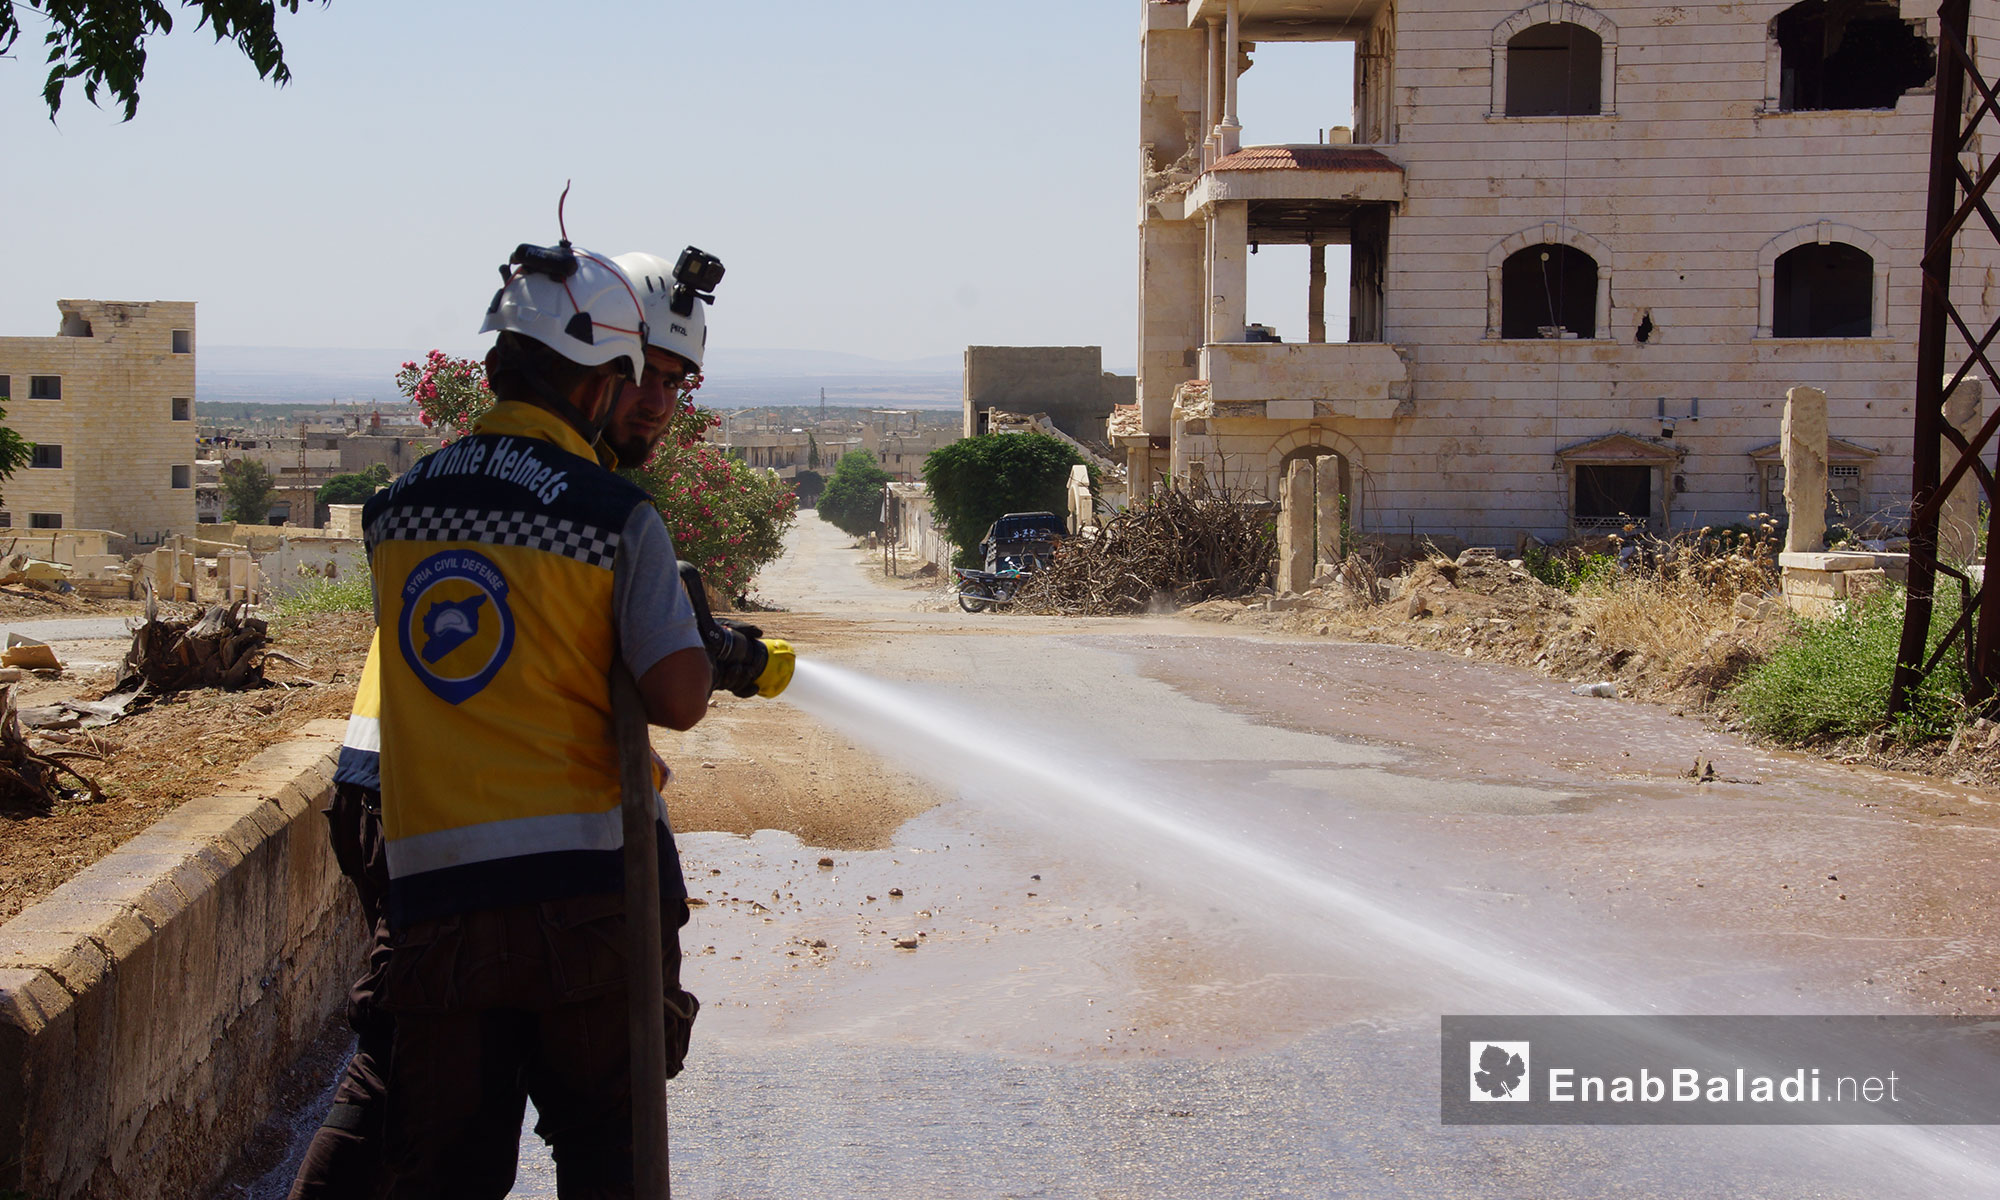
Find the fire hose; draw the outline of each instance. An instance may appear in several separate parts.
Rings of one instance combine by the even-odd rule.
[[[655,824],[663,816],[655,787],[648,718],[638,686],[621,655],[613,666],[611,694],[619,755],[628,972],[628,1036],[630,1045],[635,1196],[670,1200],[668,1121],[665,1089],[667,1052],[664,1005],[664,965],[661,946],[660,871]],[[741,696],[775,697],[791,682],[795,655],[788,642],[765,638],[756,626],[714,618],[707,603],[705,587],[695,566],[682,561],[678,566],[711,664],[711,687]]]

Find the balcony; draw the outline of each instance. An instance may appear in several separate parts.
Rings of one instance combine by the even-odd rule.
[[[1411,400],[1408,349],[1382,342],[1318,343],[1208,343],[1200,351],[1200,370],[1209,383],[1209,398],[1217,418],[1254,417],[1272,420],[1309,420],[1321,417],[1388,419],[1398,415]]]

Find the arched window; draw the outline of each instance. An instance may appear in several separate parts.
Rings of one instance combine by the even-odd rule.
[[[1773,274],[1772,336],[1779,337],[1872,337],[1872,311],[1874,295],[1874,262],[1870,255],[1854,246],[1840,242],[1802,244],[1776,257]]]
[[[1904,92],[1927,85],[1935,74],[1936,49],[1903,19],[1897,4],[1880,0],[1847,0],[1830,4],[1828,0],[1803,0],[1778,15],[1770,26],[1778,56],[1777,107],[1786,111],[1893,108]]]
[[[1505,259],[1500,272],[1500,335],[1503,339],[1592,338],[1596,336],[1598,265],[1593,257],[1584,251],[1560,243],[1547,242],[1522,248]]]
[[[1601,112],[1601,66],[1603,47],[1599,35],[1580,25],[1564,22],[1535,24],[1511,37],[1507,43],[1505,115],[1511,116],[1595,115]]]

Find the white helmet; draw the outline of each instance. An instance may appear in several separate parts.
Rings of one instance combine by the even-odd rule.
[[[544,344],[571,361],[590,367],[625,359],[635,382],[643,376],[647,312],[633,283],[612,260],[564,242],[555,247],[519,246],[502,272],[506,280],[489,305],[481,330],[514,332]]]
[[[673,353],[688,361],[694,371],[702,367],[706,337],[706,310],[713,297],[700,290],[704,284],[711,289],[723,272],[720,262],[691,247],[681,255],[683,263],[693,256],[701,262],[705,276],[690,284],[677,277],[684,273],[679,265],[647,252],[633,252],[620,255],[613,260],[630,278],[641,295],[648,324],[648,344]]]

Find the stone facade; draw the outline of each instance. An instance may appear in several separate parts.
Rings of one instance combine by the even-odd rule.
[[[195,528],[195,304],[191,302],[119,302],[59,300],[61,322],[56,337],[0,337],[0,392],[8,426],[38,447],[37,459],[5,481],[0,526],[108,529],[144,546]]]
[[[1834,481],[1887,520],[1907,504],[1931,85],[1892,86],[1877,108],[1841,108],[1836,79],[1821,98],[1791,30],[1820,0],[1703,6],[1624,0],[1596,4],[1363,0],[1150,0],[1142,6],[1139,427],[1119,439],[1138,481],[1199,466],[1210,481],[1274,500],[1290,459],[1336,454],[1351,477],[1350,525],[1363,534],[1457,534],[1474,543],[1511,544],[1522,531],[1547,539],[1638,522],[1655,529],[1736,522],[1766,506],[1768,452],[1789,387],[1824,389],[1831,437],[1851,452]],[[1258,114],[1236,112],[1235,79],[1263,40],[1353,45],[1356,65],[1355,125],[1314,146],[1254,146]],[[1245,326],[1245,246],[1260,243],[1350,247],[1349,328],[1276,345]],[[1863,11],[1928,54],[1936,18],[1923,2]],[[1958,264],[1969,287],[1998,265],[1984,257]],[[1323,313],[1324,270],[1298,281]],[[1549,114],[1550,73],[1567,81]]]

